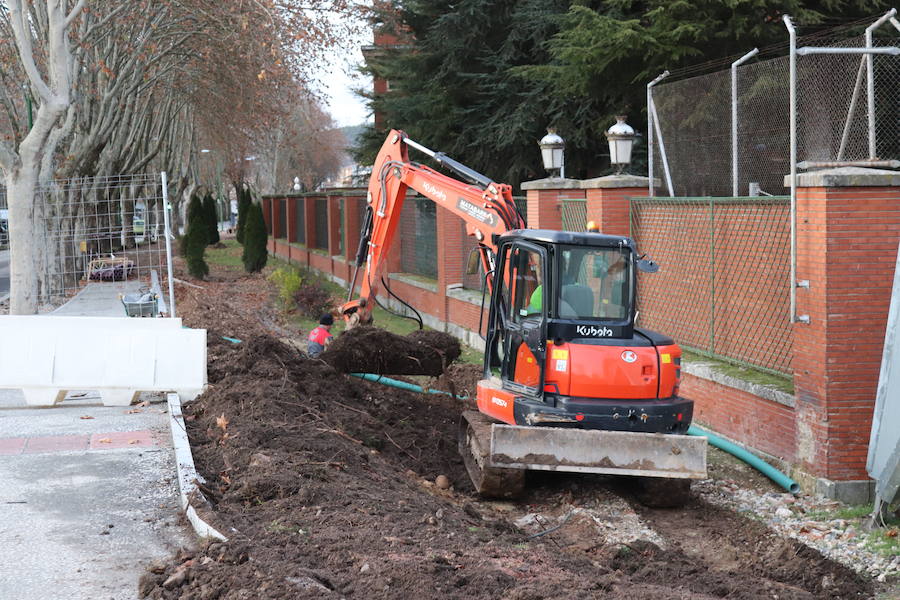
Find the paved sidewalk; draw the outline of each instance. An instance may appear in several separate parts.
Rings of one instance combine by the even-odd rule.
[[[0,599],[35,600],[63,598],[75,600],[130,600],[138,598],[138,580],[150,562],[167,557],[178,547],[191,543],[193,534],[184,524],[179,507],[176,467],[164,394],[142,394],[142,404],[125,407],[103,407],[97,392],[74,392],[54,408],[26,407],[21,390],[0,389]],[[91,284],[53,315],[88,316],[125,316],[118,294],[136,291],[137,282]]]
[[[75,296],[65,304],[49,314],[55,316],[83,316],[126,317],[125,310],[118,296],[138,292],[142,284],[137,281],[124,281],[120,282],[93,282],[88,284]]]
[[[146,407],[98,407],[96,394],[49,409],[14,408],[25,402],[20,393],[0,389],[0,428],[0,598],[31,600],[58,598],[94,600],[129,600],[137,598],[137,581],[150,561],[165,557],[191,539],[180,519],[174,458],[165,403],[160,396]]]

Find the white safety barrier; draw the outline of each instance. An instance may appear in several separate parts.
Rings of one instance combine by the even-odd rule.
[[[99,391],[104,405],[122,406],[131,404],[138,393],[144,391],[176,392],[186,401],[195,398],[206,385],[206,330],[182,329],[181,319],[147,319],[120,317],[0,316],[0,388],[22,388],[28,405],[51,406],[65,398],[67,392],[75,390]]]

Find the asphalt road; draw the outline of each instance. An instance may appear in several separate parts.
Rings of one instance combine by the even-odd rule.
[[[9,292],[10,287],[10,283],[9,279],[10,275],[9,264],[9,250],[0,251],[0,296],[2,296]]]

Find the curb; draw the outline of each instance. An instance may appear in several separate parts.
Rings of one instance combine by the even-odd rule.
[[[198,508],[202,511],[210,507],[209,502],[198,488],[195,482],[204,482],[202,476],[196,471],[184,423],[180,398],[176,392],[166,394],[168,404],[173,444],[175,452],[181,507],[196,533],[200,538],[213,538],[225,542],[229,539],[213,527],[199,515]]]

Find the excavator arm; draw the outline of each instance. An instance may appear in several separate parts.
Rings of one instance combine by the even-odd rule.
[[[386,258],[395,238],[405,197],[410,188],[463,219],[467,233],[476,239],[488,285],[492,290],[496,241],[499,235],[511,230],[526,228],[526,222],[514,204],[511,186],[494,182],[487,177],[439,152],[434,152],[408,138],[404,132],[392,129],[377,156],[368,185],[367,201],[348,299],[341,309],[345,319],[355,312],[361,311],[364,318],[371,312]],[[422,152],[466,181],[461,181],[421,164],[409,160],[408,151],[410,147]],[[360,285],[359,298],[352,300],[358,281]],[[359,302],[366,298],[364,305]]]

